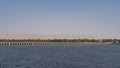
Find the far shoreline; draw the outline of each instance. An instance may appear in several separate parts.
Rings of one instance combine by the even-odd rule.
[[[0,44],[1,46],[4,45],[2,46],[7,45],[51,45],[64,44],[120,44],[120,40],[118,39],[101,39],[103,40],[99,39],[101,40],[91,39],[50,39],[46,40],[36,39],[20,39],[22,40],[14,39],[0,39]]]

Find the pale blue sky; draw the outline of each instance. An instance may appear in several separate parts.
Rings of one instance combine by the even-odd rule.
[[[120,38],[120,0],[0,0],[0,33],[7,34],[5,33],[30,34],[67,34],[74,35],[93,36],[102,36],[108,38]]]

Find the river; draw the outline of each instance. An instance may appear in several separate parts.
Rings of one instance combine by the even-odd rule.
[[[120,46],[118,45],[94,45],[82,44],[76,45],[72,45],[68,44],[70,45],[55,45],[37,46],[38,45],[30,46],[25,46],[27,45],[21,46],[0,46],[0,68],[120,68]]]

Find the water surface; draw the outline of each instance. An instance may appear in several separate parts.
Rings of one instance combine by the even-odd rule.
[[[0,46],[0,68],[120,68],[120,46],[118,45],[49,45],[45,46]]]

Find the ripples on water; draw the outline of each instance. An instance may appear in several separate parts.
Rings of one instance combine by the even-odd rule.
[[[120,68],[120,46],[116,45],[49,45],[45,46],[0,46],[0,68]]]

